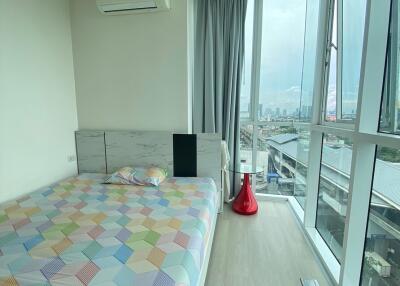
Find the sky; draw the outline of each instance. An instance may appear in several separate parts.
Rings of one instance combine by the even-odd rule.
[[[306,0],[289,0],[283,1],[269,0],[265,0],[263,7],[262,42],[261,53],[260,88],[260,103],[263,104],[263,108],[269,108],[274,110],[278,107],[282,110],[285,108],[289,112],[295,111],[300,105],[300,95],[304,40],[304,36],[306,4]],[[246,22],[245,72],[245,95],[241,102],[245,105],[250,101],[250,94],[249,90],[251,75],[252,35],[254,15],[251,13],[254,9],[254,0],[249,0],[248,12]]]
[[[303,105],[311,105],[311,95],[314,75],[316,40],[318,9],[317,0],[300,0],[263,0],[263,11],[262,38],[261,56],[260,83],[259,98],[264,110],[268,108],[275,110],[278,106],[281,110],[286,109],[288,113],[294,112],[300,105],[300,100]],[[343,110],[347,113],[352,113],[355,109],[358,90],[359,73],[361,62],[361,57],[365,7],[366,0],[353,0],[344,2],[343,24],[346,32],[343,36],[343,73],[345,77],[343,81]],[[250,98],[252,43],[254,0],[249,0],[245,29],[246,35],[244,81],[241,102],[242,109],[247,109]],[[336,102],[336,75],[332,75],[328,89],[328,110],[335,110]],[[332,65],[332,71],[336,74],[336,66]],[[302,89],[303,87],[303,95],[301,100]]]

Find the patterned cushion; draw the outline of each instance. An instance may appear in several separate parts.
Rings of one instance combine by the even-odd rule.
[[[112,174],[108,177],[106,178],[104,183],[109,184],[116,184],[127,185],[136,184],[135,180],[134,179],[135,170],[133,168],[129,167],[123,167]]]
[[[133,176],[134,177],[134,181],[139,185],[150,185],[157,186],[163,182],[166,179],[167,175],[167,171],[164,169],[157,167],[151,167],[147,168],[141,167],[135,168],[135,172]]]

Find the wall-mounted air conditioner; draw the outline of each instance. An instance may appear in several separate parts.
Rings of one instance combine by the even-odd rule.
[[[170,0],[96,0],[97,6],[101,13],[109,15],[129,14],[138,13],[152,12],[161,11],[165,11],[170,9]]]

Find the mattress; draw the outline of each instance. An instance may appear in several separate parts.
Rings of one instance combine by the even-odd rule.
[[[0,285],[161,285],[197,285],[206,251],[211,235],[213,221],[217,213],[217,202],[218,198],[214,182],[208,178],[169,178],[158,187],[111,185],[102,184],[104,174],[83,174],[65,180],[46,188],[0,205]]]

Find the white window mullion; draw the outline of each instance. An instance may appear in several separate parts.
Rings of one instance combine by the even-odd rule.
[[[359,285],[360,276],[364,251],[364,247],[365,235],[367,227],[369,210],[370,196],[372,185],[374,164],[375,160],[375,145],[366,142],[354,141],[352,164],[351,171],[352,175],[350,180],[348,204],[345,227],[343,251],[344,254],[341,266],[340,286],[350,286]]]
[[[375,142],[368,142],[357,135],[361,132],[372,134],[376,134],[378,128],[383,81],[385,67],[386,51],[390,11],[390,0],[368,0],[366,14],[366,20],[364,40],[363,54],[358,101],[358,109],[355,127],[356,134],[354,143],[349,194],[344,237],[343,255],[343,259],[341,267],[340,286],[352,286],[360,284],[360,280],[363,261],[365,238],[367,229],[370,200],[373,178],[373,173],[375,161],[375,151],[376,147]]]
[[[354,131],[348,129],[340,128],[335,124],[331,125],[333,126],[325,125],[314,125],[312,126],[312,130],[332,134],[334,135],[346,137],[350,139],[354,139]]]
[[[400,143],[399,137],[398,135],[386,134],[376,134],[362,133],[358,133],[357,136],[359,139],[359,141],[363,141],[390,148],[395,149],[399,149]]]
[[[257,165],[258,125],[258,109],[260,80],[261,58],[262,31],[262,22],[263,0],[255,0],[254,7],[254,18],[253,31],[252,70],[251,93],[251,117],[253,120],[253,137],[252,160],[252,169],[256,171]],[[256,175],[252,175],[252,188],[253,192],[256,192]]]
[[[390,43],[391,47],[388,47],[388,51],[390,49],[391,53],[386,72],[388,72],[387,76],[389,83],[387,92],[389,97],[389,103],[387,113],[391,115],[389,115],[389,133],[396,133],[399,127],[398,124],[398,115],[396,101],[398,100],[395,95],[397,95],[399,88],[398,70],[399,60],[398,39],[399,29],[398,24],[393,24],[391,27],[391,31],[390,35],[391,39]],[[394,1],[392,5],[393,12],[391,16],[392,23],[399,23],[399,19],[398,11],[396,14],[395,12],[398,8],[398,0],[392,0]]]
[[[335,0],[331,0],[327,1],[320,1],[321,9],[320,7],[319,28],[317,42],[318,47],[317,51],[316,72],[314,81],[318,91],[318,94],[314,94],[313,110],[317,108],[318,114],[314,113],[313,124],[321,124],[326,122],[327,102],[329,82],[329,77],[330,65],[332,49],[336,49],[332,45],[333,30],[335,9]],[[319,59],[323,61],[319,63]]]
[[[310,145],[308,161],[307,186],[306,198],[304,216],[304,224],[306,228],[314,228],[316,221],[316,215],[318,202],[319,182],[320,167],[322,152],[323,133],[318,131],[312,130],[310,138]]]
[[[337,82],[336,89],[336,120],[341,122],[342,118],[342,77],[343,55],[343,0],[337,0],[337,67],[336,84]]]
[[[259,129],[257,125],[253,125],[253,139],[252,158],[252,165],[253,173],[257,168],[257,159],[258,141],[258,135]],[[252,174],[252,179],[251,184],[253,192],[256,193],[256,174]]]
[[[262,22],[263,0],[255,0],[254,5],[254,13],[253,36],[252,64],[251,95],[251,117],[253,122],[256,123],[258,122],[258,110],[259,94],[260,80],[261,58],[262,30]]]
[[[387,41],[388,37],[391,0],[368,0],[365,30],[363,54],[363,62],[361,70],[359,94],[357,110],[356,126],[356,130],[363,133],[376,134],[378,129],[380,118],[380,108],[385,69]]]

